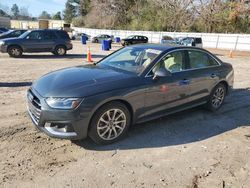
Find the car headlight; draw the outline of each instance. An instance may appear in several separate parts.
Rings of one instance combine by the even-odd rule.
[[[78,107],[81,103],[84,100],[81,98],[53,98],[51,97],[46,99],[46,103],[52,108],[61,109],[69,110],[70,109],[74,109]]]
[[[0,45],[4,45],[6,43],[4,41],[0,41]]]

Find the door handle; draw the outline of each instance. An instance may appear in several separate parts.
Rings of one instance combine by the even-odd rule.
[[[179,84],[180,85],[189,85],[190,84],[190,80],[186,79],[184,79],[180,81]]]
[[[213,73],[209,76],[212,78],[216,78],[218,76],[214,73]]]

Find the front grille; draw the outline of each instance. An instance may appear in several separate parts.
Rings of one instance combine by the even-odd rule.
[[[31,117],[37,126],[39,123],[41,112],[41,106],[40,101],[34,94],[30,89],[27,94],[28,108],[29,113]]]

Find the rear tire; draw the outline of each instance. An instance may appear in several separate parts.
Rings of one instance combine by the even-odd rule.
[[[20,47],[16,46],[13,46],[9,47],[7,51],[10,57],[12,57],[17,58],[22,56],[23,51]]]
[[[98,109],[94,115],[90,124],[89,135],[89,136],[95,143],[104,145],[105,144],[110,144],[115,142],[121,139],[126,133],[130,125],[131,121],[131,116],[129,111],[125,105],[119,102],[112,102],[103,106],[99,109]]]
[[[221,107],[224,102],[226,94],[226,88],[224,84],[218,84],[212,91],[209,98],[209,101],[208,101],[206,106],[208,110],[213,111],[213,112],[218,110],[220,107],[221,109]]]
[[[52,53],[58,56],[64,56],[67,52],[67,51],[65,46],[58,46],[54,49],[56,50]]]

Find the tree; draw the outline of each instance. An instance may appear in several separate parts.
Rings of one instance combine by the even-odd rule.
[[[61,12],[60,11],[58,12],[52,16],[52,19],[57,20],[62,20],[61,16]]]
[[[3,10],[1,12],[3,13],[4,11],[7,15],[5,16],[9,15],[8,16],[10,15],[10,11],[9,7],[3,4],[2,5],[0,1],[0,10]]]
[[[15,19],[16,18],[17,18],[19,14],[19,6],[18,8],[17,4],[13,4],[12,9],[11,7],[11,12]]]
[[[19,19],[30,20],[32,19],[30,15],[27,7],[22,7],[20,8]]]
[[[71,23],[73,18],[76,17],[76,6],[72,5],[77,2],[73,1],[75,0],[67,0],[66,5],[65,3],[64,18],[65,22],[70,23]]]
[[[85,16],[89,13],[91,6],[91,0],[80,0],[79,3],[79,7],[78,10],[79,8],[78,12],[80,13],[77,13],[81,16]]]
[[[51,19],[51,15],[46,11],[42,11],[42,12],[39,17],[39,19]]]
[[[120,29],[141,30],[188,32],[227,32],[250,33],[250,0],[168,0],[68,0],[66,4],[65,16],[65,20],[70,23],[71,23],[73,17],[73,24],[77,26],[81,26],[93,28]]]
[[[8,15],[4,10],[0,9],[0,16],[8,16]]]

